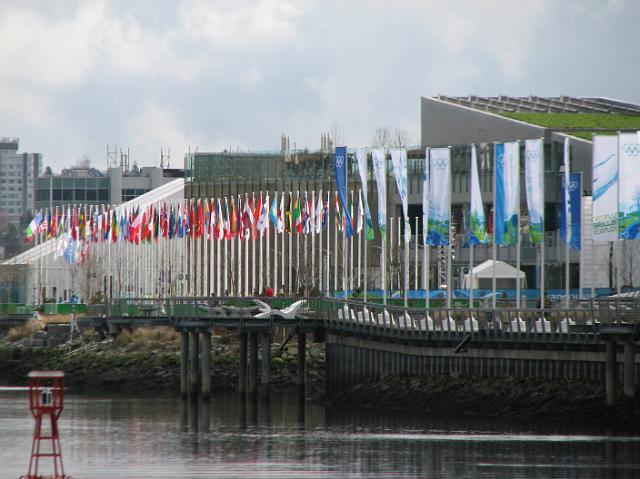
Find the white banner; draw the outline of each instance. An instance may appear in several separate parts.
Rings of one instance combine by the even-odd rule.
[[[592,161],[593,241],[601,242],[617,241],[618,237],[618,156],[618,137],[614,135],[597,135],[593,137]]]
[[[525,140],[525,182],[526,198],[529,215],[529,233],[530,239],[533,244],[540,244],[544,243],[544,180],[543,174],[544,168],[543,160],[544,149],[544,143],[543,139]]]
[[[620,133],[618,137],[619,179],[619,237],[622,239],[635,239],[640,237],[640,146],[638,135],[634,133]]]
[[[445,246],[449,244],[450,236],[450,204],[451,200],[450,179],[450,152],[449,148],[434,148],[429,150],[430,156],[430,177],[429,200],[428,235],[428,243],[432,246]]]
[[[425,154],[425,159],[423,167],[423,174],[422,181],[423,185],[422,196],[422,203],[423,213],[422,217],[423,237],[423,244],[426,245],[428,244],[427,239],[429,211],[429,150],[427,147]]]
[[[386,162],[384,148],[376,148],[372,150],[373,167],[376,180],[378,196],[378,202],[377,206],[378,210],[378,224],[382,237],[386,239],[386,227],[387,223],[386,204]]]
[[[470,244],[486,244],[488,241],[486,218],[482,201],[480,185],[477,166],[476,147],[472,144],[471,155],[471,188],[469,230],[470,232],[469,240]]]
[[[411,231],[408,214],[408,203],[407,180],[407,166],[406,162],[407,158],[407,154],[406,149],[402,148],[391,149],[391,155],[394,175],[395,177],[399,195],[401,200],[403,210],[404,222],[404,239],[407,244],[411,241]]]

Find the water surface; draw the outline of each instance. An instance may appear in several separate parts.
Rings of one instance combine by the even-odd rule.
[[[296,394],[276,394],[269,402],[243,401],[235,394],[216,395],[209,403],[193,404],[172,396],[145,397],[125,395],[92,396],[68,394],[60,425],[66,472],[77,479],[86,478],[313,478],[360,477],[383,478],[462,478],[490,477],[509,478],[640,477],[640,434],[608,430],[601,425],[547,421],[506,420],[449,416],[433,416],[385,411],[363,411],[352,408],[323,408],[310,403],[300,404]],[[27,471],[33,424],[27,405],[26,392],[2,388],[0,392],[0,478],[15,478]]]

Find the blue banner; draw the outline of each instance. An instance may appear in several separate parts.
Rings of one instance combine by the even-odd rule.
[[[502,223],[504,216],[505,193],[504,182],[504,144],[496,144],[494,153],[495,161],[495,176],[496,174],[495,185],[496,190],[495,194],[494,217],[494,242],[497,244],[504,244]]]
[[[334,162],[337,189],[342,209],[346,219],[346,229],[345,231],[347,239],[353,236],[352,220],[349,211],[347,197],[347,189],[346,185],[347,177],[347,154],[346,147],[336,147],[335,151]]]
[[[575,250],[579,251],[581,247],[581,194],[582,190],[581,185],[581,173],[570,173],[569,178],[569,200],[570,236],[569,246]],[[567,207],[561,208],[560,235],[562,239],[567,239],[566,228],[566,215]],[[563,176],[562,187],[564,193],[566,186],[566,182]],[[563,192],[563,198],[567,197]]]

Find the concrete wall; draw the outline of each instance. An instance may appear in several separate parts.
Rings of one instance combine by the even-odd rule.
[[[491,347],[468,347],[465,353],[455,354],[452,346],[415,346],[328,334],[326,340],[326,378],[327,392],[332,393],[349,388],[357,384],[389,375],[423,377],[441,375],[452,375],[468,377],[532,377],[550,379],[569,379],[605,382],[605,351],[532,350],[528,349],[503,349],[495,345]],[[623,371],[623,352],[618,354],[618,375],[621,382]],[[636,355],[636,382],[639,378],[638,355]]]

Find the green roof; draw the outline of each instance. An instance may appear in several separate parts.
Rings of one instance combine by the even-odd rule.
[[[613,130],[610,132],[594,131],[566,132],[572,135],[590,140],[593,133],[602,134],[615,134],[615,129],[635,129],[640,130],[640,115],[628,115],[601,113],[528,113],[506,112],[501,114],[506,117],[544,127],[561,129],[566,128],[608,128]]]

